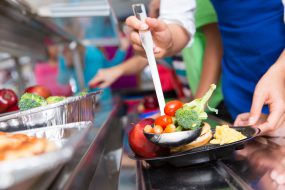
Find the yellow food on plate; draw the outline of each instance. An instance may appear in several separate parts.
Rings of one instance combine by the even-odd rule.
[[[220,125],[222,126],[217,126],[216,129],[214,136],[214,139],[210,141],[210,144],[217,144],[222,145],[231,143],[242,140],[246,138],[242,133],[235,130],[236,129],[231,128],[227,125]]]

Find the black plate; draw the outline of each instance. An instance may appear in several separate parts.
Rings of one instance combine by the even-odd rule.
[[[235,150],[238,150],[243,148],[246,142],[250,141],[254,138],[260,133],[259,129],[251,127],[231,127],[240,132],[248,138],[236,142],[222,145],[209,144],[204,146],[199,147],[186,151],[171,154],[167,156],[156,157],[152,158],[144,158],[136,156],[132,151],[129,155],[131,159],[148,162],[151,166],[160,166],[164,164],[170,164],[177,167],[187,166],[206,162],[213,161],[220,159],[224,159],[230,157]]]

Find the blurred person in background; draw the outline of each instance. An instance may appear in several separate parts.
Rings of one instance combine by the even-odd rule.
[[[39,62],[36,64],[34,69],[36,82],[37,85],[42,85],[48,88],[51,92],[53,96],[71,96],[72,94],[71,87],[68,83],[64,84],[60,84],[57,80],[58,72],[58,62],[59,50],[58,45],[57,45],[49,38],[44,39],[44,43],[46,47],[47,52],[48,60],[43,62]]]
[[[77,51],[79,52],[80,58],[82,65],[83,74],[85,83],[85,88],[89,87],[90,80],[97,74],[100,69],[114,66],[122,62],[126,56],[126,52],[130,45],[129,41],[125,37],[121,37],[120,45],[114,57],[109,61],[99,48],[91,46],[77,46]],[[59,71],[58,80],[61,84],[65,84],[69,83],[70,79],[74,79],[76,86],[76,93],[78,93],[80,88],[79,87],[79,82],[74,68],[73,57],[73,52],[67,47],[69,46],[64,46],[62,54],[59,58]],[[111,98],[111,92],[109,88],[105,88],[101,97],[103,99],[107,99]],[[91,87],[92,91],[96,91],[100,85],[99,83],[93,83]]]

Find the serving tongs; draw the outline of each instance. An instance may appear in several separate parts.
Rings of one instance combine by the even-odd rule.
[[[146,30],[142,31],[139,31],[140,38],[144,49],[145,50],[150,69],[155,89],[157,98],[159,105],[161,115],[164,115],[165,99],[163,93],[161,84],[157,67],[154,52],[153,54],[154,45],[152,37],[150,30]],[[193,141],[198,137],[199,137],[201,133],[201,128],[196,130],[184,131],[179,132],[169,133],[160,134],[144,133],[147,139],[154,143],[158,145],[171,147],[174,146],[178,146],[183,145],[189,143]],[[145,7],[143,4],[133,4],[132,7],[134,14],[140,21],[144,22],[147,17]]]

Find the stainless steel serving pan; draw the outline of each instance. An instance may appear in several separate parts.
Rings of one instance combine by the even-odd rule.
[[[38,128],[34,128],[27,130],[20,130],[14,133],[20,133],[30,135],[28,136],[44,137],[55,143],[57,148],[53,151],[40,155],[31,157],[18,159],[9,161],[0,161],[0,189],[4,189],[8,188],[33,177],[41,174],[47,171],[54,169],[68,161],[71,157],[79,144],[87,135],[89,131],[93,125],[92,122],[79,122],[77,123],[72,123],[63,125],[53,126]]]
[[[60,125],[68,123],[84,121],[94,121],[94,118],[96,106],[96,101],[101,91],[97,91],[83,96],[70,97],[60,102],[24,111],[15,112],[11,114],[0,116],[0,131],[5,131],[10,132],[14,131],[33,128],[37,127],[46,126]]]

